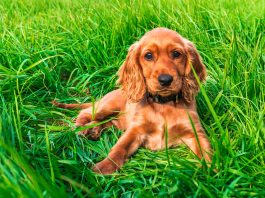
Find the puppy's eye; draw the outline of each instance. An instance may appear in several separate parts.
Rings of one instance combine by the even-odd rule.
[[[177,51],[173,51],[172,54],[172,58],[174,58],[174,59],[179,57],[181,54],[181,53]]]
[[[147,52],[144,57],[145,59],[149,61],[153,60],[153,54],[151,52]]]

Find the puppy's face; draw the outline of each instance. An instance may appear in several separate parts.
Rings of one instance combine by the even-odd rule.
[[[177,94],[181,91],[184,99],[189,103],[194,99],[194,95],[198,92],[199,88],[198,84],[193,74],[192,66],[202,82],[206,76],[206,70],[196,49],[192,43],[186,39],[182,37],[175,31],[164,28],[156,28],[147,33],[137,42],[130,47],[128,54],[124,63],[120,69],[118,82],[122,85],[122,88],[127,95],[129,99],[136,102],[141,100],[146,94],[147,91],[153,95],[167,96]]]
[[[145,80],[148,92],[154,95],[166,96],[176,94],[181,90],[182,86],[182,78],[185,74],[185,70],[187,62],[187,52],[185,49],[185,44],[183,39],[180,35],[173,31],[165,29],[160,28],[152,31],[143,36],[140,42],[140,48],[139,61]]]

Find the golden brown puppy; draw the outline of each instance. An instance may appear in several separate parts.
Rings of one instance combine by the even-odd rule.
[[[83,108],[76,120],[76,126],[83,126],[97,123],[110,117],[116,115],[118,118],[107,123],[81,132],[82,134],[90,137],[96,140],[100,135],[101,131],[104,127],[114,125],[120,129],[125,131],[116,144],[111,150],[107,158],[95,165],[92,169],[96,172],[104,174],[109,174],[121,168],[127,159],[140,147],[145,147],[155,151],[166,148],[165,133],[168,132],[168,147],[172,147],[182,143],[186,145],[199,157],[204,157],[208,162],[212,161],[210,156],[211,150],[210,144],[200,123],[196,108],[195,96],[199,90],[199,86],[192,71],[192,65],[201,82],[206,79],[206,69],[196,49],[192,43],[178,34],[177,32],[164,28],[156,28],[147,33],[137,42],[131,46],[125,61],[119,70],[118,75],[118,82],[122,88],[113,91],[104,96],[101,100],[97,101],[93,108],[91,103],[81,104],[65,104],[54,102],[55,105],[62,108]],[[191,119],[197,132],[194,131],[190,119]]]

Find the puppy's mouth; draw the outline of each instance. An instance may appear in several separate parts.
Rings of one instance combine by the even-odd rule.
[[[165,88],[163,88],[155,90],[154,90],[152,94],[157,95],[164,97],[170,96],[173,95],[178,95],[180,91],[180,89],[173,89],[169,87]]]
[[[177,94],[181,91],[181,87],[180,83],[174,82],[170,85],[168,86],[162,86],[156,83],[149,82],[147,88],[149,93],[153,95],[157,95],[160,96],[165,97],[173,95],[179,95]]]
[[[163,90],[156,91],[156,95],[165,96],[167,96],[172,95],[177,93],[171,90],[165,90],[167,89]]]

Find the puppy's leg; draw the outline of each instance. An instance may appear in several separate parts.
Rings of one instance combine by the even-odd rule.
[[[196,136],[192,131],[190,134],[193,133],[192,135],[189,135],[189,137],[185,137],[185,136],[181,138],[184,144],[185,144],[200,158],[204,157],[207,162],[211,162],[211,148],[210,143],[205,134],[202,130],[198,130],[197,133],[197,139]]]
[[[118,115],[121,111],[125,109],[126,99],[123,95],[120,90],[116,90],[111,92],[104,96],[101,100],[97,101],[94,105],[88,108],[81,111],[77,117],[76,122],[76,126],[85,126],[93,124],[97,124],[97,123],[105,120],[112,116]],[[88,129],[81,132],[79,134],[87,135],[90,133],[96,134],[96,135],[100,134],[101,129],[107,127],[111,126],[113,123],[112,121],[106,123],[101,126],[95,126],[94,129]]]
[[[93,171],[98,173],[105,174],[110,174],[120,169],[125,162],[128,157],[132,155],[141,145],[143,141],[143,137],[141,136],[139,132],[143,130],[139,127],[135,128],[133,128],[126,131],[121,137],[116,144],[111,150],[107,158],[106,158],[102,161],[98,163],[93,167]]]
[[[75,125],[78,126],[85,126],[92,121],[93,115],[93,108],[95,107],[89,107],[89,108],[81,110],[76,119],[75,120]]]

